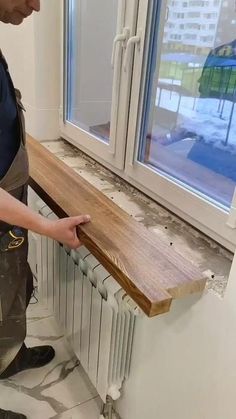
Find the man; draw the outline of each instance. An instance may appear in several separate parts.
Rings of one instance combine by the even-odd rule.
[[[25,312],[30,299],[33,288],[32,274],[27,261],[28,244],[27,237],[27,230],[31,230],[37,233],[45,235],[67,245],[72,248],[77,248],[80,244],[76,231],[76,226],[89,221],[90,217],[86,215],[54,221],[50,221],[34,212],[26,206],[27,199],[28,163],[25,141],[24,123],[20,92],[14,89],[6,61],[0,51],[0,379],[5,379],[25,369],[42,367],[52,360],[55,354],[53,348],[49,346],[27,348],[24,342],[26,330]],[[40,0],[0,0],[0,22],[18,25],[34,11],[40,11]],[[26,419],[23,414],[5,411],[0,408],[0,419]]]

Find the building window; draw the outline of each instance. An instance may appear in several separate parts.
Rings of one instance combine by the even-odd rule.
[[[211,36],[200,36],[200,40],[204,42],[209,42],[213,41],[214,38]]]
[[[201,27],[201,25],[197,23],[189,23],[185,25],[188,27],[186,28],[190,29],[194,29],[199,30]]]
[[[212,19],[217,18],[217,13],[207,13],[203,15],[205,16],[204,17],[207,19]]]
[[[204,1],[200,0],[193,0],[189,2],[189,6],[192,7],[203,7],[204,5]]]
[[[174,13],[174,17],[178,19],[183,19],[185,15],[183,14],[185,13]]]
[[[185,39],[191,40],[195,40],[197,37],[197,35],[195,34],[186,34],[184,35]]]
[[[189,12],[188,15],[189,18],[200,18],[200,12]]]

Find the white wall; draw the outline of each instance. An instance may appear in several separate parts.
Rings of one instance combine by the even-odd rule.
[[[26,126],[29,133],[39,139],[53,139],[59,137],[59,117],[60,95],[60,58],[61,36],[60,26],[61,22],[61,0],[42,0],[42,11],[38,14],[34,14],[18,27],[14,27],[11,25],[0,24],[0,36],[1,42],[0,46],[7,59],[15,86],[22,90],[23,101],[27,111],[26,116]]]
[[[126,384],[123,397],[117,404],[117,409],[123,419],[235,419],[236,381],[236,259],[235,257],[225,298],[221,300],[211,292],[207,293],[201,298],[193,296],[173,303],[170,313],[152,319],[144,318],[138,322],[135,333],[133,358],[131,368],[131,375]]]

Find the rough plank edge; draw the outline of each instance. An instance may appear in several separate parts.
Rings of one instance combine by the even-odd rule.
[[[189,282],[191,283],[186,283],[182,285],[178,285],[178,287],[167,289],[167,291],[171,296],[174,299],[179,299],[185,297],[194,293],[201,293],[205,291],[207,279],[205,275],[203,277],[194,281]]]

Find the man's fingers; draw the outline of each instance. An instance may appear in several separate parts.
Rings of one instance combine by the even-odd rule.
[[[83,215],[79,216],[73,217],[71,219],[73,226],[76,226],[82,224],[88,223],[91,219],[92,218],[88,215]]]
[[[65,244],[71,248],[71,249],[75,249],[79,247],[81,244],[80,238],[79,238],[77,226],[88,223],[91,219],[90,215],[85,214],[87,215],[73,216],[75,217],[69,217],[52,222],[53,230],[51,235],[50,236],[61,243]]]

